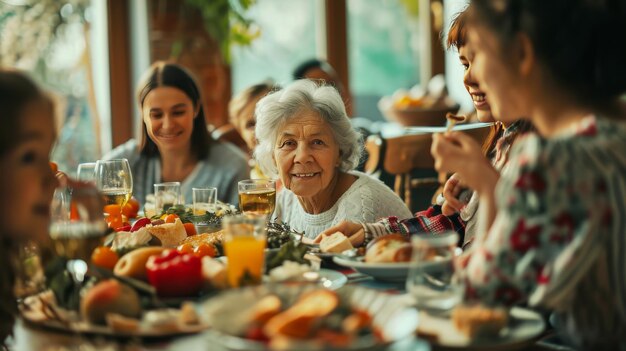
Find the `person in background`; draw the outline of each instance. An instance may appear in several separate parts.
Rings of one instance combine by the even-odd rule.
[[[132,139],[111,151],[103,159],[127,158],[130,164],[134,183],[133,195],[140,201],[145,201],[147,195],[154,193],[153,186],[156,183],[177,181],[181,183],[181,194],[188,203],[192,198],[192,188],[210,186],[218,188],[218,199],[233,204],[238,203],[237,181],[248,178],[248,168],[245,154],[231,144],[217,142],[209,136],[206,126],[200,91],[191,73],[181,66],[172,63],[156,62],[146,72],[140,82],[137,95],[142,121],[140,129],[141,137],[139,141]]]
[[[251,174],[250,178],[255,179],[265,179],[267,178],[260,169],[255,161],[251,156],[253,151],[256,146],[256,139],[254,131],[256,124],[255,108],[258,101],[269,93],[281,89],[272,82],[264,82],[248,87],[232,98],[229,104],[229,114],[230,122],[241,136],[246,143],[250,158],[248,162],[251,170]]]
[[[257,123],[255,133],[259,143],[255,150],[255,157],[265,174],[280,178],[285,188],[277,195],[275,216],[281,221],[288,224],[297,231],[304,231],[308,238],[315,238],[319,233],[343,220],[372,221],[381,216],[409,216],[410,212],[400,198],[381,182],[363,173],[354,171],[362,150],[360,134],[352,127],[340,95],[335,88],[319,84],[310,80],[299,80],[282,89],[267,95],[257,103],[256,110]]]
[[[475,236],[477,230],[479,214],[479,195],[465,186],[459,174],[454,174],[446,183],[437,204],[417,213],[410,218],[402,219],[394,216],[381,219],[376,223],[364,223],[344,222],[325,231],[323,235],[329,235],[339,230],[349,236],[354,245],[361,245],[379,236],[395,233],[406,235],[428,233],[435,234],[453,230],[459,233],[462,247],[467,248]],[[463,162],[479,165],[477,172],[493,175],[492,168],[500,172],[506,164],[508,151],[518,136],[532,129],[529,122],[521,120],[510,120],[504,117],[494,116],[486,96],[473,72],[473,64],[474,52],[467,43],[467,20],[468,14],[466,10],[456,15],[452,20],[446,43],[447,49],[457,48],[460,62],[464,67],[463,82],[467,92],[471,95],[479,122],[494,122],[490,132],[482,147],[477,147],[467,153]],[[494,187],[497,181],[493,179],[492,183]],[[316,240],[321,241],[322,235]]]
[[[303,62],[295,68],[292,75],[294,80],[305,79],[309,79],[323,82],[336,88],[341,96],[345,106],[347,115],[351,117],[353,113],[351,94],[342,83],[336,71],[327,61],[319,59],[310,59]]]
[[[50,221],[50,205],[57,180],[51,168],[49,158],[55,139],[52,102],[27,76],[20,72],[4,69],[0,69],[0,149],[0,199],[0,209],[7,215],[3,220],[0,229],[0,294],[0,349],[5,347],[6,338],[12,332],[17,312],[17,301],[14,295],[14,289],[18,249],[28,241],[41,241],[47,238]]]
[[[619,35],[626,20],[626,3],[618,0],[595,1],[581,0],[473,0],[470,5],[468,41],[475,50],[474,71],[495,115],[528,118],[538,130],[520,139],[511,150],[506,171],[502,173],[495,189],[490,184],[493,174],[478,173],[472,164],[462,161],[469,150],[477,147],[473,141],[459,133],[435,136],[431,150],[439,171],[460,173],[466,184],[478,192],[485,221],[471,248],[460,260],[461,275],[466,287],[466,300],[509,305],[524,302],[554,311],[557,329],[578,349],[613,350],[626,349],[626,185],[626,109],[623,97],[626,92],[626,39]]]

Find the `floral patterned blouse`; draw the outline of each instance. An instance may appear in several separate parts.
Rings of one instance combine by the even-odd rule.
[[[584,347],[608,347],[623,344],[626,333],[626,126],[617,122],[589,116],[565,133],[553,138],[545,139],[535,134],[524,136],[512,147],[509,163],[496,188],[498,214],[488,233],[478,233],[474,246],[461,258],[467,299],[478,299],[484,302],[511,304],[524,301],[549,308],[557,313],[574,342]]]

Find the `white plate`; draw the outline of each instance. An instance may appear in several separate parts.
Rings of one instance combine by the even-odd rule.
[[[153,327],[142,322],[140,324],[139,330],[135,331],[116,331],[105,325],[98,325],[89,323],[80,319],[76,312],[66,310],[57,306],[49,297],[52,293],[48,290],[39,295],[35,295],[25,298],[20,308],[20,316],[27,322],[45,328],[58,331],[91,335],[100,335],[110,337],[128,338],[128,337],[151,338],[167,338],[181,335],[194,334],[205,330],[208,326],[204,324],[181,326],[175,329],[166,330]],[[53,318],[50,313],[44,313],[44,308],[38,296],[44,296],[45,299],[55,311],[58,318]]]
[[[424,312],[420,312],[420,323],[419,332],[429,335],[436,335],[436,340],[432,341],[433,344],[449,349],[464,350],[470,349],[489,350],[508,350],[521,348],[533,342],[545,330],[545,324],[543,319],[538,313],[528,309],[517,307],[510,309],[508,326],[502,330],[498,336],[479,338],[471,340],[455,328],[450,318],[432,316]]]
[[[409,262],[391,263],[369,263],[363,262],[363,257],[353,258],[348,258],[341,256],[334,256],[333,261],[337,264],[352,268],[361,273],[369,275],[378,280],[394,282],[402,282],[406,281],[410,264]]]
[[[268,295],[276,295],[289,306],[303,293],[320,288],[311,284],[278,284],[276,285],[264,285],[229,291],[206,301],[203,305],[204,312],[202,316],[205,323],[211,327],[206,334],[213,350],[217,345],[229,350],[267,350],[266,344],[238,337],[245,334],[249,326],[244,321],[248,320],[251,309],[255,302]],[[391,343],[413,337],[418,324],[418,312],[397,295],[388,294],[372,289],[349,285],[337,291],[337,294],[351,306],[367,311],[373,317],[373,323],[380,331],[382,338],[386,341],[381,344],[376,342],[371,334],[359,337],[349,346],[341,349],[346,350],[363,350],[384,349]],[[321,350],[321,346],[308,341],[304,341],[298,345],[298,350]]]

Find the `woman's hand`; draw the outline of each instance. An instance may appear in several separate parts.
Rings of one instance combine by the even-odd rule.
[[[455,172],[446,182],[443,189],[443,196],[445,200],[441,208],[442,214],[446,216],[450,216],[460,211],[466,204],[458,199],[458,196],[465,187],[462,184],[457,174]]]
[[[315,243],[320,243],[323,238],[331,235],[339,231],[351,240],[352,245],[356,247],[361,245],[364,241],[365,237],[364,229],[362,225],[358,223],[347,221],[343,221],[319,234],[314,240]]]
[[[450,173],[455,172],[462,179],[465,185],[479,192],[484,191],[492,191],[499,178],[499,175],[482,152],[480,145],[472,138],[464,133],[456,132],[452,132],[447,134],[434,134],[431,149],[431,153],[435,160],[435,168],[440,172]]]

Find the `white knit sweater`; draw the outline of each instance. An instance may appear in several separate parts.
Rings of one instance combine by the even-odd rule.
[[[358,178],[330,209],[320,214],[310,214],[305,211],[299,202],[296,195],[288,189],[284,189],[278,194],[275,215],[279,220],[290,225],[293,230],[304,231],[307,237],[314,238],[323,231],[345,220],[368,223],[373,222],[382,217],[395,216],[402,218],[410,218],[412,214],[402,201],[392,190],[379,180],[357,171],[348,172]]]

